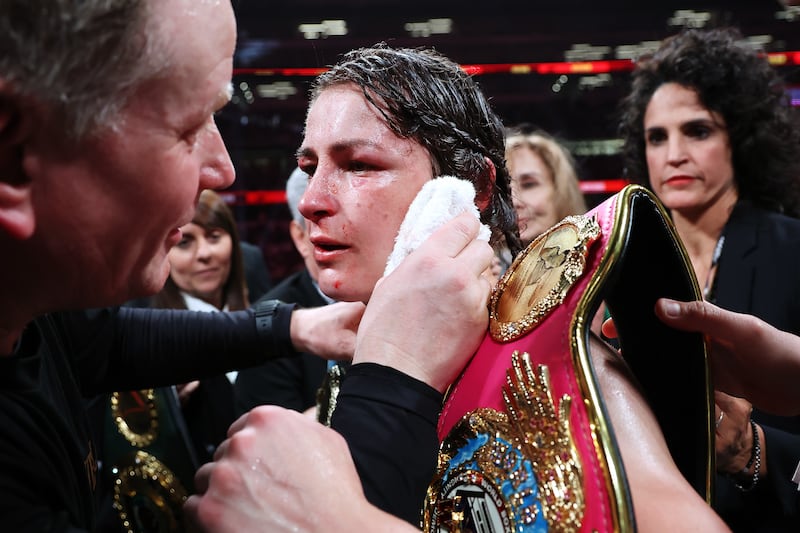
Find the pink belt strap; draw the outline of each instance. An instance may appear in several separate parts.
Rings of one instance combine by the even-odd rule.
[[[617,445],[595,377],[588,348],[591,319],[604,300],[617,326],[622,354],[643,389],[680,471],[707,501],[711,501],[713,473],[712,393],[709,384],[705,346],[701,335],[669,331],[653,314],[654,303],[660,297],[688,300],[701,298],[688,258],[663,207],[648,190],[632,184],[585,215],[566,218],[529,244],[499,281],[490,303],[490,332],[446,398],[438,428],[441,443],[438,469],[427,495],[423,520],[426,531],[532,532],[537,531],[626,531],[635,529],[631,499]],[[674,392],[672,377],[681,379],[681,393]]]

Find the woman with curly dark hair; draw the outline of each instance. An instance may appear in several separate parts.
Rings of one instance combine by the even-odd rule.
[[[623,151],[629,176],[649,186],[668,208],[689,255],[705,298],[724,308],[757,316],[780,329],[800,334],[800,282],[795,267],[800,258],[800,220],[791,217],[800,216],[800,133],[796,114],[788,102],[781,78],[765,59],[733,29],[708,30],[688,30],[665,40],[654,54],[639,61],[633,74],[631,91],[622,104],[621,132],[625,142]],[[757,411],[745,400],[716,393],[717,510],[735,531],[799,531],[800,525],[797,486],[791,480],[800,459],[800,418],[771,416]]]

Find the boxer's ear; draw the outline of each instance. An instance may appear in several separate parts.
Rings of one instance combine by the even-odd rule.
[[[478,185],[480,186],[480,190],[476,190],[476,205],[481,213],[489,206],[492,194],[492,192],[496,179],[496,168],[492,161],[487,157],[484,158],[486,165],[486,170],[479,180]]]

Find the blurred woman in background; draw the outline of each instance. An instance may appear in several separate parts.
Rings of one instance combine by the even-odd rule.
[[[182,227],[182,240],[169,251],[170,274],[163,289],[152,298],[152,307],[211,311],[232,311],[245,309],[249,306],[240,241],[236,223],[230,208],[218,194],[210,190],[201,192],[193,221]],[[226,437],[228,428],[235,418],[232,384],[237,374],[230,371],[226,376],[218,376],[177,386],[182,412],[200,463],[210,461],[216,448]]]
[[[98,448],[99,463],[103,465],[97,491],[100,513],[98,530],[143,532],[157,529],[151,522],[164,519],[162,513],[181,522],[180,499],[193,492],[193,477],[198,467],[211,460],[217,447],[226,437],[228,428],[235,419],[232,383],[235,371],[184,384],[143,390],[122,391],[100,396],[90,404]],[[132,302],[127,305],[210,312],[245,309],[249,305],[238,231],[231,210],[217,193],[207,189],[200,194],[192,222],[181,227],[182,238],[169,252],[170,274],[162,290],[151,298]],[[154,503],[159,496],[130,497],[129,491],[120,489],[126,481],[124,473],[142,462],[141,452],[157,461],[171,472],[172,506]],[[157,508],[163,511],[150,513]]]
[[[201,193],[193,221],[182,228],[182,240],[169,251],[170,275],[164,287],[152,300],[152,307],[198,310],[240,310],[248,307],[248,300],[240,241],[234,218],[228,206],[218,194],[210,190],[206,190]]]
[[[584,213],[587,209],[584,197],[581,191],[573,158],[567,149],[546,132],[539,130],[524,132],[519,128],[507,132],[505,144],[505,156],[507,168],[511,178],[510,182],[512,201],[516,213],[521,243],[526,246],[546,230],[567,216]],[[495,264],[494,274],[501,275],[507,268],[513,259],[507,248],[503,247],[497,252],[498,260]]]

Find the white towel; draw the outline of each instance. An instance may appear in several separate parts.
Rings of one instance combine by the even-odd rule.
[[[480,215],[475,203],[475,190],[471,182],[451,176],[441,176],[426,183],[419,192],[410,206],[397,235],[394,248],[388,259],[384,277],[392,272],[406,256],[422,244],[440,226],[466,211],[471,212],[479,220]],[[488,241],[492,231],[482,223],[477,239]]]

